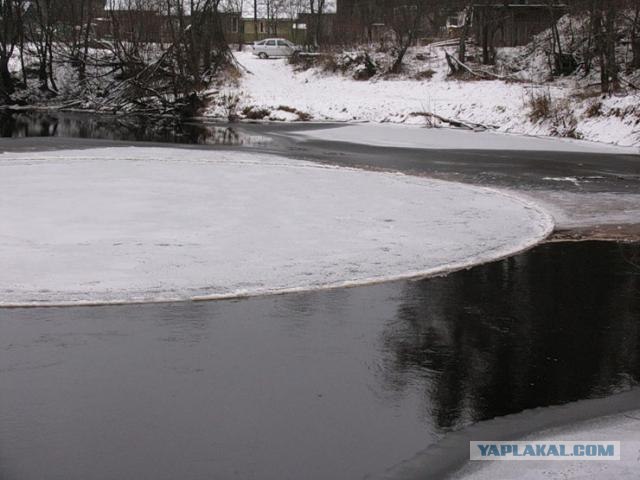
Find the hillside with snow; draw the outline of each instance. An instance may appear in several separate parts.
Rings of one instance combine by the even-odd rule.
[[[428,46],[413,49],[409,54],[407,74],[399,76],[375,76],[368,80],[355,80],[352,75],[341,72],[330,72],[321,67],[298,70],[285,59],[258,59],[248,51],[236,53],[237,61],[246,69],[237,86],[228,88],[222,100],[211,106],[207,115],[223,118],[231,111],[241,118],[278,121],[313,120],[317,121],[398,123],[431,126],[449,126],[448,120],[461,122],[474,128],[483,127],[500,132],[567,137],[626,146],[640,146],[640,96],[634,92],[604,97],[595,93],[586,95],[577,80],[565,79],[555,82],[491,80],[459,80],[449,78],[444,46]],[[533,100],[542,97],[548,99],[546,115],[536,112]],[[229,107],[229,98],[238,103]]]

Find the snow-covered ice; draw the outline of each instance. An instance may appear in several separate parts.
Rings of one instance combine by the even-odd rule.
[[[443,272],[507,256],[540,242],[553,228],[551,217],[532,202],[495,190],[402,175],[346,169],[264,155],[224,151],[131,147],[31,153],[6,153],[0,156],[0,303],[4,305],[105,303],[211,298],[290,291],[357,284]]]
[[[636,147],[620,147],[592,142],[564,139],[483,132],[478,132],[449,128],[425,128],[387,124],[354,124],[337,128],[315,129],[296,131],[295,134],[304,138],[386,147],[428,149],[501,150],[575,152],[612,153],[632,154],[639,153]]]
[[[476,462],[468,465],[451,478],[459,480],[467,479],[480,480],[509,479],[536,480],[555,478],[566,480],[609,479],[628,480],[637,479],[640,468],[640,411],[636,411],[597,419],[571,426],[544,431],[530,436],[522,440],[537,441],[582,441],[586,442],[601,441],[621,441],[621,461],[530,461],[524,462],[518,461]]]

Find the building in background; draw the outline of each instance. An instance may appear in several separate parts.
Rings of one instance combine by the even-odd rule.
[[[303,21],[298,19],[282,18],[258,18],[257,21],[253,18],[242,18],[243,36],[243,43],[249,44],[267,38],[284,38],[297,44],[305,42],[306,34],[306,26]],[[237,43],[230,39],[230,43]]]
[[[107,40],[115,38],[117,32],[119,39],[126,41],[134,41],[146,43],[167,43],[173,41],[173,25],[179,20],[175,17],[168,16],[154,9],[126,9],[118,10],[103,10],[93,22],[96,38]],[[242,32],[243,24],[240,12],[226,11],[215,14],[221,25],[226,41],[230,43],[237,43],[242,41]],[[187,25],[193,20],[188,15],[182,18]]]
[[[337,0],[336,18],[334,32],[337,43],[344,43],[363,42],[372,43],[382,41],[398,26],[399,19],[405,19],[409,22],[418,21],[418,32],[416,36],[419,42],[425,42],[443,36],[447,31],[447,21],[457,16],[460,10],[456,2],[435,2],[411,0]],[[414,11],[419,12],[419,18],[406,14],[406,11]]]
[[[506,3],[477,3],[473,5],[472,28],[476,42],[480,45],[488,45],[493,48],[498,47],[511,47],[525,45],[531,41],[533,37],[556,23],[567,11],[567,6],[561,3],[551,4],[545,4],[539,1],[522,0]]]

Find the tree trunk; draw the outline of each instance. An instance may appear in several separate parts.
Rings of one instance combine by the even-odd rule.
[[[390,73],[396,73],[394,74],[400,73],[402,66],[403,60],[405,56],[409,46],[409,42],[407,44],[401,47],[392,66],[389,70]]]
[[[319,8],[316,17],[315,25],[314,42],[316,47],[317,47],[321,44],[321,40],[322,18],[322,11],[319,5]]]
[[[464,23],[461,34],[460,39],[458,50],[458,57],[461,63],[466,63],[466,43],[469,33],[470,26],[471,22],[471,18],[472,6],[468,6],[465,16]]]
[[[254,0],[253,9],[253,13],[254,33],[254,41],[258,41],[259,40],[258,31],[258,0]]]
[[[603,84],[603,91],[608,92],[619,88],[619,68],[616,59],[615,51],[616,43],[616,22],[617,8],[610,2],[605,12],[603,27],[604,40],[603,38],[603,57],[604,63],[602,66],[602,78],[607,80]],[[607,88],[605,89],[605,83]]]
[[[25,51],[24,38],[24,32],[22,29],[20,33],[19,50],[19,55],[21,70],[22,78],[25,88],[29,87],[28,86],[28,80],[25,66],[24,49]]]
[[[490,65],[490,59],[489,36],[489,26],[486,24],[482,26],[482,41],[483,63],[485,65]]]
[[[49,89],[48,80],[47,70],[46,49],[43,49],[40,54],[40,57],[38,67],[38,78],[40,82],[40,89],[44,91]]]
[[[633,57],[632,55],[631,69],[635,70],[640,68],[640,0],[635,4],[637,5],[634,17],[633,22],[630,28],[630,32],[632,51]]]
[[[50,39],[47,46],[48,54],[48,64],[47,62],[49,80],[53,91],[57,93],[58,89],[54,77],[53,59],[52,44],[52,39]]]
[[[12,77],[10,73],[8,65],[9,59],[8,57],[2,56],[0,59],[0,86],[1,94],[8,100],[15,90]]]
[[[632,40],[632,50],[633,54],[632,63],[632,68],[635,69],[640,69],[640,39],[636,35]]]
[[[632,59],[631,63],[629,67],[632,71],[640,68],[640,0],[635,0],[635,10],[632,22],[629,28],[631,45],[632,51]]]
[[[83,81],[86,77],[86,68],[89,50],[89,46],[91,26],[93,16],[92,13],[92,8],[90,4],[87,13],[87,17],[84,34],[82,59],[79,68],[79,78]]]

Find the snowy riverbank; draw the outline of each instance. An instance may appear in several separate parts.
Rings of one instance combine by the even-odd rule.
[[[538,480],[552,478],[561,478],[565,480],[578,480],[592,478],[628,480],[637,479],[640,463],[640,410],[595,419],[567,427],[552,429],[533,434],[523,439],[525,441],[550,441],[607,442],[616,441],[621,443],[620,461],[507,461],[479,462],[471,463],[451,478],[458,480],[486,480],[516,478],[523,480]]]
[[[546,84],[492,80],[463,81],[449,79],[442,49],[425,47],[424,55],[429,59],[423,66],[434,71],[432,78],[420,80],[404,77],[379,78],[366,81],[358,81],[344,75],[327,73],[314,68],[297,73],[284,59],[259,60],[248,52],[235,53],[239,63],[247,69],[237,87],[226,90],[227,97],[238,98],[237,112],[248,109],[261,113],[263,120],[294,121],[302,119],[348,122],[385,122],[423,125],[433,122],[433,118],[424,115],[430,113],[444,117],[493,127],[499,132],[533,135],[567,135],[572,128],[572,135],[587,140],[624,146],[640,146],[640,119],[636,110],[640,97],[636,94],[601,99],[597,97],[579,98],[568,81]],[[550,97],[554,118],[532,122],[529,102],[533,96],[544,93]],[[228,105],[218,104],[210,108],[207,115],[223,117],[228,114]],[[570,100],[573,106],[565,112],[560,107]],[[577,123],[574,129],[567,124],[574,119]]]

